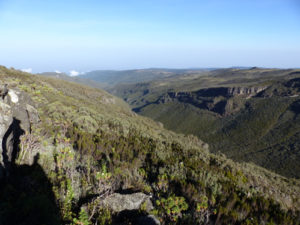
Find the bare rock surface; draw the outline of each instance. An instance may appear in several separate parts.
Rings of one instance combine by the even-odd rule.
[[[147,195],[143,193],[139,192],[140,193],[127,194],[123,194],[115,193],[111,195],[104,199],[104,204],[108,206],[110,208],[115,212],[120,212],[126,210],[138,210],[143,206],[141,205],[145,204],[146,210],[149,211],[153,209],[153,206],[150,200],[150,196]]]
[[[16,156],[13,155],[13,148],[19,144],[20,140],[20,136],[26,132],[30,132],[32,125],[39,122],[39,118],[37,110],[35,109],[29,96],[25,93],[18,90],[10,89],[8,85],[4,84],[5,85],[0,85],[0,93],[2,98],[0,100],[0,160],[0,178],[4,176],[4,171],[8,169],[7,166]]]
[[[143,225],[160,225],[160,221],[153,215],[143,215],[133,214],[135,213],[142,209],[146,211],[148,214],[154,208],[150,199],[150,196],[140,192],[136,193],[130,194],[125,194],[115,193],[107,197],[103,200],[104,205],[105,205],[109,208],[120,217],[124,216],[132,222],[132,224]]]

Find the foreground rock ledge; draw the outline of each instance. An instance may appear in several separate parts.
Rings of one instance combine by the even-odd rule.
[[[103,200],[103,203],[115,213],[121,213],[126,211],[130,211],[139,210],[142,208],[148,212],[148,213],[154,208],[151,201],[149,196],[143,193],[139,192],[140,193],[126,194],[115,193],[107,197]],[[136,218],[136,224],[151,225],[159,225],[160,223],[158,219],[154,216],[152,215],[148,215],[146,216],[142,216],[138,218]]]

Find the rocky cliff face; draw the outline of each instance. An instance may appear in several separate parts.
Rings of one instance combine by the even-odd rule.
[[[0,178],[8,174],[12,163],[13,163],[17,156],[17,152],[19,147],[20,141],[20,137],[25,133],[31,132],[31,126],[34,124],[39,122],[39,119],[37,111],[33,105],[30,97],[26,94],[18,90],[11,89],[5,85],[1,85],[0,88],[1,97],[0,102],[0,144],[1,148],[0,163]]]
[[[261,92],[267,88],[268,87],[252,87],[248,88],[246,87],[231,87],[233,88],[228,88],[227,92],[229,96],[243,95],[248,96],[253,96]]]
[[[198,97],[217,97],[221,96],[224,97],[245,96],[245,97],[254,96],[259,93],[266,89],[267,87],[220,87],[216,88],[211,88],[203,89],[193,92],[168,92],[166,96],[163,97],[168,100],[168,96],[171,99],[175,98],[180,99],[188,98],[192,97],[196,95]]]
[[[258,94],[268,87],[219,87],[217,88],[213,88],[203,89],[193,92],[169,92],[163,96],[158,99],[157,103],[164,103],[177,101],[194,105],[194,106],[202,109],[211,111],[217,113],[221,115],[227,115],[232,113],[240,109],[241,105],[240,106],[241,99],[237,100],[236,96],[242,99],[248,99]]]

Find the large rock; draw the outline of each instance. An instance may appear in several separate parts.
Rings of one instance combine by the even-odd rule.
[[[139,192],[140,193],[127,194],[123,194],[115,193],[105,198],[103,203],[112,210],[112,211],[117,213],[122,211],[129,210],[138,210],[142,208],[142,206],[145,207],[147,212],[151,211],[153,208],[153,206],[149,196],[143,193]]]
[[[34,107],[33,101],[31,99],[26,93],[16,90],[9,89],[8,94],[3,101],[7,104],[11,106],[12,110],[12,117],[20,121],[21,122],[20,124],[21,128],[25,131],[30,131],[32,124],[40,122],[39,121],[38,113],[37,111]]]
[[[4,176],[5,172],[7,173],[11,164],[13,164],[17,156],[18,147],[20,143],[20,136],[27,132],[31,132],[32,125],[39,122],[38,112],[32,105],[32,101],[29,96],[25,93],[20,91],[11,89],[6,85],[0,85],[0,91],[1,95],[0,104],[0,154],[0,179]]]
[[[160,225],[160,221],[153,215],[148,215],[136,213],[141,209],[145,210],[148,214],[154,208],[150,199],[151,197],[143,193],[139,192],[140,193],[127,194],[123,194],[115,193],[107,197],[103,201],[104,205],[111,209],[113,213],[117,213],[117,220],[116,224],[124,224],[121,222],[125,220],[131,222],[131,224],[142,225]]]

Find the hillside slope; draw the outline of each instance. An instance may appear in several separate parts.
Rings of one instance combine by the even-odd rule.
[[[300,181],[295,179],[288,179],[251,164],[233,162],[222,155],[209,154],[205,144],[193,136],[180,135],[163,129],[160,124],[131,112],[124,102],[103,91],[55,79],[25,73],[0,67],[1,83],[9,85],[0,87],[2,99],[1,105],[2,115],[1,121],[2,148],[0,200],[0,224],[146,224],[145,220],[150,224],[254,224],[268,223],[285,224],[299,224],[300,195]],[[12,120],[11,124],[3,122]]]
[[[210,150],[214,152],[221,151],[234,160],[253,162],[286,176],[300,178],[300,166],[298,162],[300,158],[300,125],[299,106],[300,97],[299,84],[300,70],[284,70],[252,68],[244,70],[231,69],[212,71],[205,76],[201,75],[188,75],[153,82],[129,85],[121,85],[111,89],[111,93],[118,95],[128,102],[135,112],[163,123],[165,127],[176,132],[195,135],[210,145]]]

